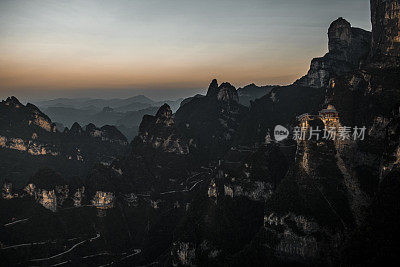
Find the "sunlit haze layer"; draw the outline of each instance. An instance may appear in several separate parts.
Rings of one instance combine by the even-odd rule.
[[[2,98],[12,94],[23,99],[36,99],[56,97],[118,97],[142,93],[157,99],[189,96],[195,93],[203,93],[212,78],[231,82],[234,86],[239,87],[253,82],[260,85],[273,84],[289,84],[307,72],[311,58],[323,55],[327,49],[327,29],[331,21],[339,17],[345,17],[353,26],[370,30],[369,0],[242,0],[200,0],[177,0],[173,1],[159,0],[135,0],[91,1],[1,0],[0,8],[0,94]]]

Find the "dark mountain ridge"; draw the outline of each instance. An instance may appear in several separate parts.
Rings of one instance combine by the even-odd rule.
[[[28,177],[44,166],[55,168],[67,176],[72,175],[81,175],[96,161],[102,161],[109,162],[115,157],[123,152],[128,143],[124,135],[113,126],[104,126],[101,128],[97,128],[93,125],[89,125],[86,131],[76,122],[70,129],[66,129],[62,132],[58,131],[55,124],[43,113],[35,106],[31,104],[23,105],[14,97],[10,97],[0,103],[0,148],[2,156],[2,177],[7,178],[17,184],[25,183]]]

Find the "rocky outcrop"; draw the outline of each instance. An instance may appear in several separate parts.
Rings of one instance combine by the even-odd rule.
[[[113,208],[114,204],[114,194],[111,192],[109,192],[97,191],[91,201],[92,205],[100,209],[106,209]]]
[[[72,201],[72,205],[75,207],[81,207],[86,199],[86,187],[79,177],[75,176],[73,178],[69,180],[68,185],[69,183],[69,192],[70,198]]]
[[[163,152],[173,153],[183,155],[189,153],[189,142],[180,133],[176,127],[171,108],[170,108],[168,104],[163,104],[159,109],[155,116],[147,115],[144,116],[139,128],[139,133],[133,142],[133,149],[136,150],[144,149],[148,147],[161,150]]]
[[[14,196],[13,190],[13,186],[11,182],[7,180],[5,180],[2,185],[1,192],[1,198],[4,199],[12,199]]]
[[[91,123],[82,128],[76,121],[71,127],[71,129],[66,128],[63,133],[68,136],[74,136],[78,137],[80,136],[91,137],[99,139],[105,142],[116,143],[124,146],[128,144],[126,137],[114,126],[107,125],[100,127],[102,128],[98,128],[93,124]]]
[[[225,156],[224,160],[221,161],[221,166],[219,169],[217,185],[218,183],[223,190],[223,194],[232,198],[243,197],[247,198],[252,201],[258,201],[263,202],[270,198],[277,186],[284,177],[288,169],[288,163],[284,155],[278,147],[273,144],[260,146],[257,150],[250,152],[241,152],[236,149],[231,149]],[[238,158],[243,157],[242,161],[237,162]]]
[[[59,170],[66,177],[75,175],[80,176],[86,175],[87,168],[92,166],[95,161],[105,162],[110,163],[117,156],[123,154],[128,144],[127,140],[124,135],[113,126],[104,126],[101,128],[96,128],[93,124],[83,129],[77,122],[69,129],[65,129],[64,132],[59,132],[53,122],[35,106],[29,103],[25,105],[21,103],[14,97],[10,97],[0,103],[0,151],[2,160],[0,164],[0,168],[4,171],[3,175],[12,181],[18,183],[15,185],[19,188],[26,185],[27,179],[42,167],[48,167]],[[13,171],[18,168],[18,172]]]
[[[357,28],[353,28],[349,22],[342,18],[333,21],[328,30],[328,37],[329,41],[328,44],[329,50],[328,57],[329,57],[335,60],[339,60],[344,61],[350,63],[357,67],[361,60],[365,58],[369,51],[370,46],[371,34],[370,32]]]
[[[237,103],[239,102],[239,98],[236,89],[229,83],[223,83],[219,86],[218,90],[217,99],[220,101],[229,102],[233,102]]]
[[[212,98],[216,98],[220,101],[230,102],[232,101],[237,103],[239,100],[236,88],[234,87],[229,83],[222,83],[219,87],[216,79],[213,79],[208,88],[206,96]]]
[[[372,36],[372,57],[376,60],[388,60],[388,57],[396,57],[397,61],[400,56],[400,0],[370,0],[371,10]]]
[[[105,125],[100,128],[100,132],[101,140],[105,142],[115,143],[121,145],[121,146],[125,146],[129,143],[128,142],[126,138],[115,126]],[[95,130],[98,131],[98,129]]]
[[[217,80],[215,79],[213,79],[209,86],[209,88],[208,88],[206,96],[209,97],[213,97],[217,96],[219,91],[218,84]]]
[[[342,18],[340,18],[331,23],[328,32],[329,46],[329,51],[323,58],[316,58],[312,60],[309,73],[294,83],[298,85],[320,88],[329,86],[331,78],[338,76],[358,68],[360,63],[366,59],[370,51],[371,39],[371,33],[367,31],[357,28],[353,28],[349,22]]]
[[[291,86],[279,87],[274,89],[268,94],[254,101],[250,107],[250,109],[239,128],[234,144],[238,145],[253,146],[255,143],[259,145],[265,143],[267,137],[271,138],[274,136],[273,132],[275,125],[281,125],[287,127],[296,121],[295,117],[305,113],[317,113],[320,109],[325,99],[325,88],[319,88],[305,87],[297,85],[289,85]],[[290,143],[286,145],[293,146]]]
[[[82,134],[83,130],[81,126],[80,127],[79,123],[75,122],[71,127],[71,128],[68,132],[68,134],[78,136]]]
[[[268,243],[269,246],[274,246],[276,254],[281,261],[286,262],[292,260],[298,262],[334,262],[341,243],[344,239],[347,229],[354,225],[354,219],[345,186],[345,180],[337,163],[335,143],[331,140],[322,140],[316,137],[312,137],[310,129],[323,128],[323,122],[319,119],[309,121],[310,125],[305,132],[305,140],[298,140],[295,161],[273,195],[266,201],[265,227],[268,234],[274,235],[275,242]]]
[[[50,169],[42,169],[33,176],[29,181],[27,185],[24,190],[31,196],[39,203],[44,207],[54,212],[63,205],[64,201],[68,198],[69,194],[69,187],[60,174],[55,172]]]
[[[173,248],[171,253],[173,258],[172,265],[175,266],[182,266],[180,265],[187,266],[193,266],[194,264],[196,254],[193,245],[187,242],[177,242],[173,244]]]
[[[321,230],[318,224],[311,220],[306,218],[303,216],[294,214],[290,212],[281,216],[278,216],[272,213],[264,217],[264,227],[271,232],[271,229],[283,228],[285,230],[281,233],[273,230],[279,238],[279,242],[276,247],[276,254],[280,257],[293,260],[315,259],[321,253],[323,253],[323,249],[327,245],[318,240],[315,236],[320,235]],[[331,245],[337,245],[336,243]]]
[[[232,142],[240,122],[243,116],[247,112],[247,108],[239,104],[239,100],[237,90],[230,83],[223,83],[218,86],[217,80],[213,80],[208,89],[206,97],[192,99],[191,101],[180,107],[175,116],[177,126],[183,134],[194,140],[198,150],[207,154],[215,156],[223,150],[227,149]]]
[[[30,127],[37,129],[43,130],[47,132],[55,132],[56,128],[55,124],[50,120],[50,118],[43,113],[34,105],[29,103],[26,105],[21,104],[19,100],[13,96],[3,100],[0,104],[0,131],[8,128],[8,132],[16,130],[21,126]]]

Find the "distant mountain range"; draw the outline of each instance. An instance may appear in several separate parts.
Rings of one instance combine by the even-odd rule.
[[[123,99],[116,98],[112,99],[70,98],[59,98],[51,100],[45,100],[34,103],[42,110],[55,122],[57,122],[59,127],[70,127],[75,121],[82,125],[93,123],[98,126],[113,125],[120,129],[127,138],[131,140],[136,136],[139,124],[144,114],[154,115],[158,108],[165,103],[169,104],[173,110],[178,110],[182,99],[161,101],[157,102],[143,95],[140,95]]]
[[[132,104],[137,103],[150,105],[157,102],[150,99],[143,95],[136,96],[124,99],[119,98],[109,99],[80,98],[60,98],[49,100],[38,101],[33,103],[42,108],[58,106],[56,107],[67,107],[83,109],[97,109],[101,110],[102,108],[107,106],[115,108]]]
[[[143,95],[138,95],[124,99],[119,98],[109,99],[75,98],[60,98],[49,100],[38,101],[34,103],[57,124],[59,129],[66,127],[71,127],[73,123],[77,122],[81,125],[92,123],[100,127],[106,125],[115,125],[130,141],[137,135],[139,125],[144,114],[154,115],[163,104],[168,104],[173,112],[176,112],[180,106],[189,102],[194,98],[202,97],[199,95],[185,99],[159,101],[155,101]],[[239,102],[245,106],[249,106],[251,101],[261,97],[270,92],[275,86],[257,86],[253,83],[237,90],[239,98]]]

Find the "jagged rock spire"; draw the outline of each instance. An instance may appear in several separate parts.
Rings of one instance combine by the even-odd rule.
[[[18,99],[14,96],[10,96],[12,97],[8,97],[5,101],[4,103],[7,105],[14,106],[19,105],[17,106],[21,106],[22,105]]]
[[[329,44],[328,43],[330,53],[334,53],[340,51],[342,51],[346,49],[350,46],[351,42],[352,33],[351,32],[351,24],[346,20],[341,17],[336,20],[332,22],[329,28],[328,32]]]
[[[371,32],[366,31],[359,28],[351,27],[351,24],[346,20],[341,17],[331,23],[328,31],[329,43],[329,51],[323,58],[314,58],[311,63],[310,69],[307,75],[295,82],[297,85],[313,87],[319,88],[328,87],[332,78],[339,76],[358,68],[360,64],[366,60],[370,52],[371,42]]]
[[[165,103],[165,104],[161,106],[157,112],[156,117],[159,118],[171,118],[172,116],[172,111],[169,105]]]
[[[209,86],[207,93],[206,97],[207,96],[216,96],[218,93],[219,92],[218,87],[218,83],[216,79],[213,79]]]
[[[238,102],[239,100],[236,88],[229,83],[228,82],[222,83],[219,87],[216,79],[213,79],[209,86],[206,97],[216,98],[220,101],[231,101]]]
[[[168,104],[163,104],[159,109],[155,116],[149,115],[144,115],[141,123],[139,127],[139,132],[137,137],[132,142],[134,151],[139,151],[151,147],[156,149],[160,149],[164,152],[169,152],[177,154],[185,154],[189,153],[189,148],[188,141],[181,135],[176,127],[172,111]]]

